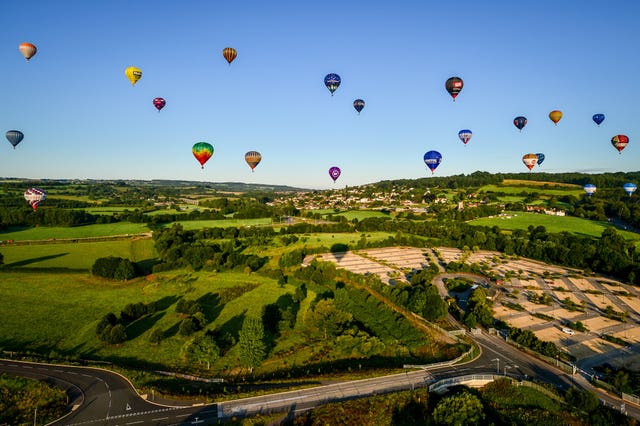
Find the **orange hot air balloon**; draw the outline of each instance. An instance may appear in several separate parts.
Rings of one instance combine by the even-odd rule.
[[[531,171],[538,161],[538,157],[536,154],[530,153],[526,154],[522,157],[522,161],[529,170],[530,171]]]
[[[230,65],[232,61],[236,58],[237,54],[237,50],[231,47],[227,47],[223,49],[222,53],[224,57]]]
[[[245,160],[250,167],[252,171],[253,172],[255,168],[261,161],[262,157],[260,153],[256,151],[250,151],[245,154]]]
[[[563,114],[561,111],[557,110],[554,110],[549,113],[549,117],[557,126],[557,124],[560,120],[562,118]]]
[[[201,165],[202,170],[204,168],[204,164],[211,158],[214,152],[214,147],[210,144],[206,142],[196,142],[192,148],[192,152],[194,156]]]
[[[31,43],[25,42],[24,42],[19,45],[19,49],[22,54],[28,62],[37,52],[37,49],[35,45]]]

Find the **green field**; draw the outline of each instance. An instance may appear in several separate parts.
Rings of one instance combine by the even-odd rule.
[[[127,258],[134,262],[151,259],[157,256],[151,238],[143,239],[126,239],[120,240],[74,243],[61,243],[22,245],[15,245],[11,244],[0,247],[0,251],[3,255],[5,264],[14,268],[24,267],[33,268],[61,268],[89,270],[97,258],[112,256]]]
[[[131,234],[148,233],[149,229],[145,224],[141,224],[126,222],[117,222],[119,223],[86,225],[74,227],[51,227],[41,226],[22,229],[10,228],[5,232],[0,232],[0,240],[6,241],[11,240],[17,241],[34,240],[64,239],[100,237]]]
[[[384,213],[380,211],[370,210],[352,210],[338,213],[333,213],[334,216],[343,216],[349,221],[353,220],[354,218],[360,221],[367,218],[376,217],[383,217],[388,218],[392,217],[387,213]]]
[[[472,225],[478,225],[491,227],[496,226],[504,230],[526,229],[530,226],[544,226],[549,233],[556,233],[564,231],[576,234],[596,237],[600,237],[605,228],[612,226],[605,222],[594,221],[570,216],[555,216],[543,214],[524,212],[506,212],[507,216],[486,217],[472,220],[467,222]],[[640,241],[640,234],[622,230],[616,231],[627,240]]]
[[[523,192],[530,193],[538,193],[542,196],[563,196],[572,195],[578,197],[582,196],[585,192],[580,188],[574,188],[570,187],[562,189],[563,188],[557,188],[552,185],[548,188],[544,188],[541,186],[532,185],[526,186],[511,185],[507,186],[490,184],[492,185],[485,185],[479,188],[477,192],[501,192],[510,195],[517,195]]]
[[[169,227],[176,223],[182,225],[183,229],[188,230],[219,227],[225,228],[229,227],[256,226],[272,224],[272,218],[257,218],[255,219],[233,219],[211,220],[180,221],[179,221],[164,225]]]

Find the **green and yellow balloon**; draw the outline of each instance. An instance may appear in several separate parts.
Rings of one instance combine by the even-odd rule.
[[[211,144],[204,142],[198,142],[192,146],[192,152],[194,156],[201,165],[202,170],[204,168],[204,164],[210,159],[214,152],[214,148]]]

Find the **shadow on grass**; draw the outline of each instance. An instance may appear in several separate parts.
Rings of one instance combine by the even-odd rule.
[[[25,266],[30,264],[44,261],[57,258],[62,257],[69,254],[68,252],[64,253],[61,253],[33,258],[23,260],[11,263],[6,264],[7,267],[20,267]]]
[[[165,314],[164,312],[158,312],[152,315],[147,315],[127,325],[126,330],[128,340],[134,339],[138,337],[153,327]]]
[[[216,343],[220,349],[222,354],[226,354],[239,340],[239,333],[242,327],[247,309],[242,313],[231,318],[215,330],[210,332],[216,341]]]
[[[153,267],[162,262],[156,258],[151,259],[145,259],[137,262],[136,261],[134,265],[137,276],[145,276],[150,275],[153,271]]]

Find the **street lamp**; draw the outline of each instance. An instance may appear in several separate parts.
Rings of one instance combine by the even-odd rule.
[[[499,375],[499,364],[500,360],[499,358],[496,358],[491,360],[493,363],[494,361],[497,362],[496,371]]]
[[[503,375],[506,376],[507,374],[507,369],[510,369],[515,367],[516,369],[517,367],[518,366],[513,366],[505,365],[504,368]]]

